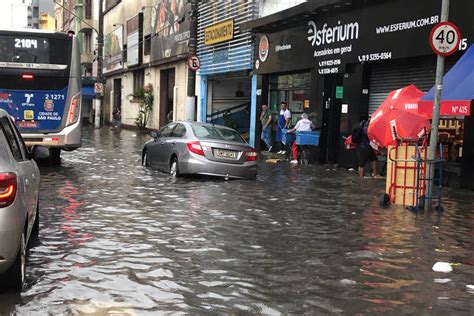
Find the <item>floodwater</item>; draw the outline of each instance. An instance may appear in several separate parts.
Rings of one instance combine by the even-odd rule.
[[[77,151],[64,154],[61,168],[42,166],[40,245],[30,250],[27,272],[28,286],[22,294],[0,293],[0,314],[102,315],[107,314],[134,315],[181,314],[329,314],[441,314],[472,315],[474,311],[474,199],[473,193],[450,191],[445,201],[446,212],[440,216],[434,213],[416,215],[402,208],[379,209],[378,200],[384,186],[382,180],[360,180],[350,171],[329,169],[325,166],[296,167],[283,164],[260,164],[257,181],[225,181],[213,179],[170,179],[167,175],[140,167],[140,149],[146,137],[134,132],[105,128],[99,131],[86,128],[84,147]],[[431,271],[433,264],[439,261],[453,263],[453,272],[445,274]]]

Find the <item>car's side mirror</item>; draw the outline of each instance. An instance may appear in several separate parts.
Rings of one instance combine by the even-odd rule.
[[[30,148],[27,148],[26,154],[26,158],[29,160],[30,160],[34,159],[34,155],[35,147],[37,146],[34,146]]]
[[[153,138],[155,139],[158,138],[158,132],[155,130],[151,130],[153,131],[150,131],[149,135]]]

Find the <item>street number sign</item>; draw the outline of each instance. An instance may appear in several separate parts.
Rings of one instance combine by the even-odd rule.
[[[454,24],[450,22],[441,22],[435,26],[431,32],[430,37],[430,44],[433,51],[438,55],[444,56],[448,56],[454,54],[458,50],[461,37],[460,31],[458,27]]]
[[[196,71],[200,69],[200,61],[198,57],[194,55],[188,58],[188,66],[190,70]]]

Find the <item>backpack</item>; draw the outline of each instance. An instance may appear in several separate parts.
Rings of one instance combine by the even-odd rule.
[[[354,144],[358,144],[362,143],[363,139],[363,130],[362,126],[360,126],[353,130],[353,131],[351,134],[351,139]]]

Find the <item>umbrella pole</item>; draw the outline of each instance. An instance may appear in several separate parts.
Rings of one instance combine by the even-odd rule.
[[[440,109],[440,105],[442,88],[445,62],[445,58],[438,54],[437,59],[436,74],[435,93],[432,120],[432,126],[430,138],[430,143],[427,164],[428,162],[428,171],[429,173],[426,185],[427,190],[426,190],[425,208],[431,209],[432,196],[434,183],[434,176],[435,170],[434,166],[435,154],[437,149]],[[441,22],[447,21],[449,16],[449,10],[450,0],[442,0]]]

